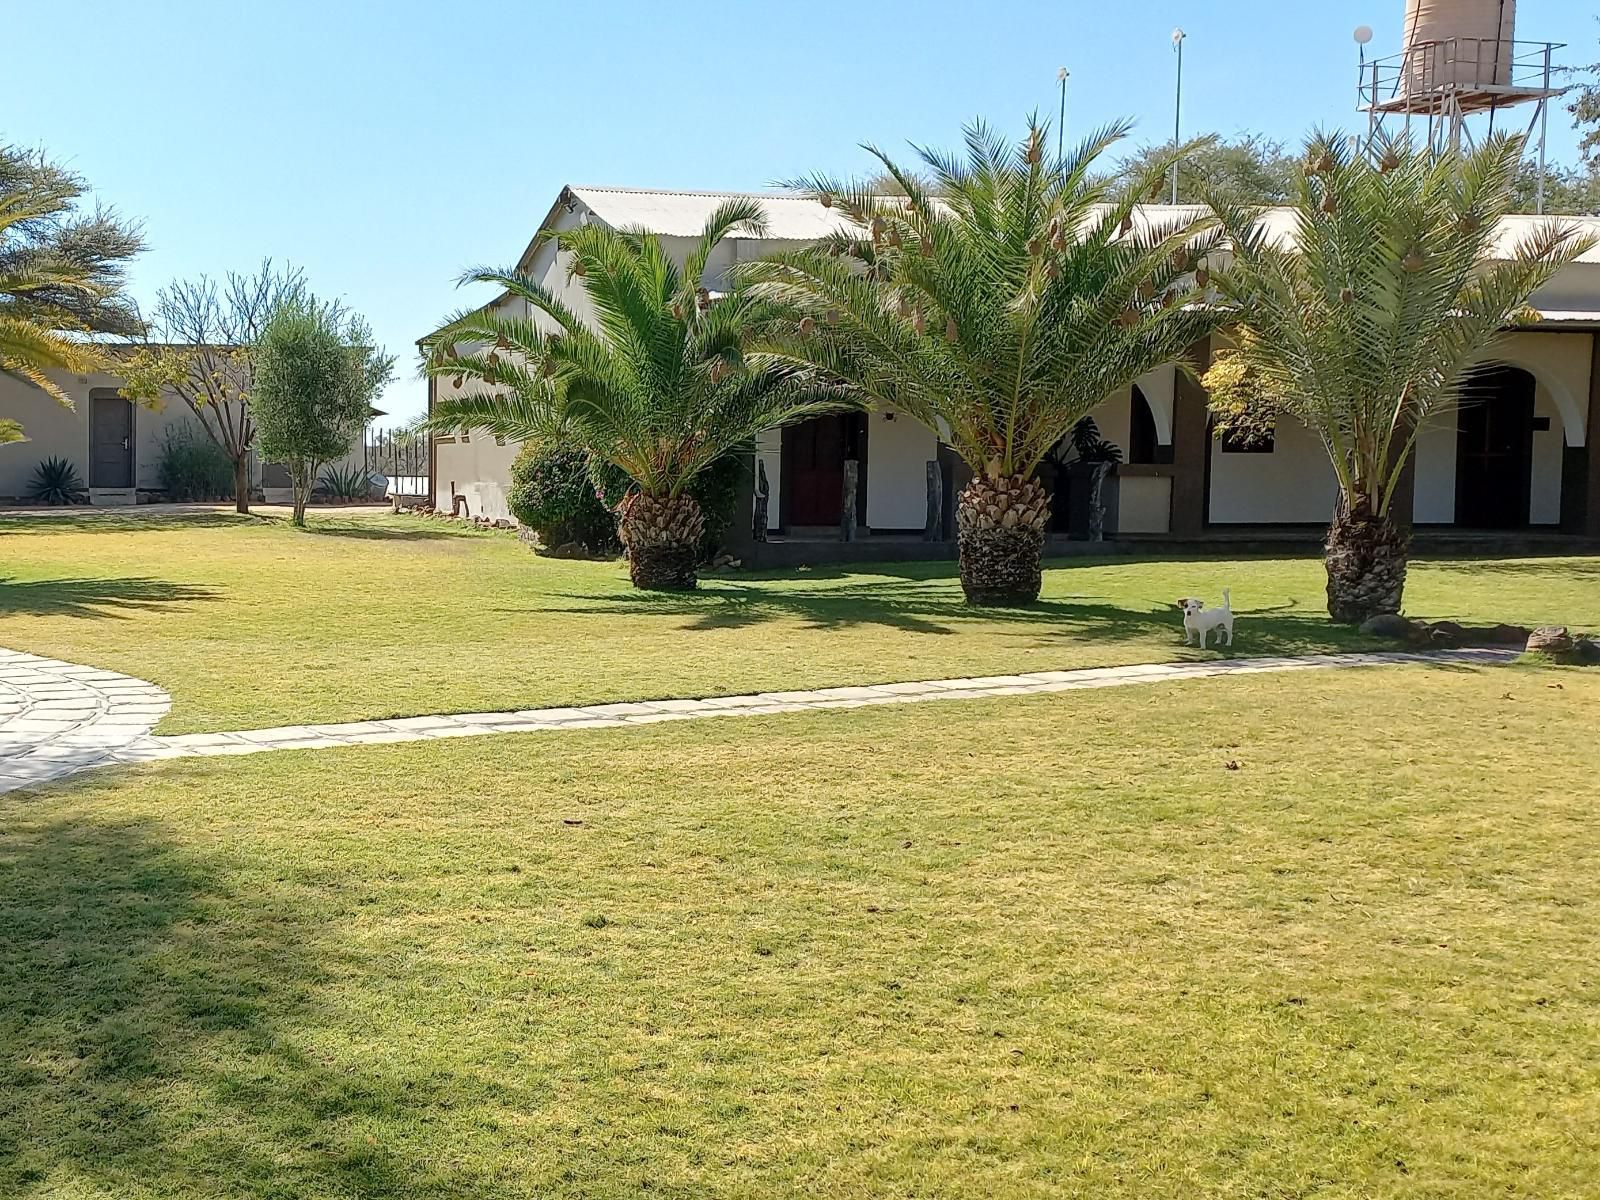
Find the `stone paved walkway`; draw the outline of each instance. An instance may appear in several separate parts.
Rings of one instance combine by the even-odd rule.
[[[0,648],[0,792],[68,775],[87,768],[119,761],[119,755],[143,740],[171,704],[167,693],[150,683],[121,674]]]
[[[272,750],[311,749],[512,733],[602,728],[715,717],[745,716],[954,699],[1021,695],[1242,674],[1436,662],[1491,664],[1514,660],[1517,651],[1472,649],[1431,653],[1384,652],[1253,658],[1086,669],[777,692],[699,699],[675,699],[485,713],[469,713],[155,737],[148,732],[169,706],[169,697],[154,685],[114,673],[0,649],[0,793],[99,766],[177,758],[246,754]]]

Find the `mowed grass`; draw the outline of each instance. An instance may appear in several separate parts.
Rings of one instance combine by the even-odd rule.
[[[165,763],[0,800],[0,1196],[79,1198],[832,1197],[1592,1197],[1600,1155],[1599,674],[1572,669],[1410,667],[1253,676],[1034,697]]]
[[[952,563],[711,576],[697,595],[665,596],[634,592],[621,564],[538,559],[507,534],[485,534],[415,518],[313,516],[309,531],[295,531],[281,519],[225,516],[0,518],[0,645],[124,671],[168,688],[175,702],[162,733],[676,696],[694,696],[1190,658],[1171,601],[1193,593],[1216,601],[1229,586],[1241,615],[1239,655],[1353,648],[1367,643],[1326,620],[1322,568],[1315,558],[1214,561],[1060,560],[1047,571],[1043,601],[1027,609],[977,612],[963,603]],[[1410,610],[1430,617],[1600,627],[1600,559],[1417,563],[1408,599]]]

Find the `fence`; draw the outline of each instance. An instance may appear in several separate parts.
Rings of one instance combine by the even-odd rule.
[[[365,433],[364,462],[366,470],[380,472],[389,479],[388,489],[391,495],[424,495],[428,492],[429,468],[429,439],[426,435],[403,429],[389,430],[370,428]]]

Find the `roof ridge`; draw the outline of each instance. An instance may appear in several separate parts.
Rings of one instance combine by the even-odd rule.
[[[575,192],[591,191],[618,194],[711,197],[747,197],[751,198],[806,201],[811,198],[794,192],[776,191],[748,191],[713,189],[679,189],[634,187],[588,184],[570,184],[569,189]]]

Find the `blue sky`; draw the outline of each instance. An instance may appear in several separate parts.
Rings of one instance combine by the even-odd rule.
[[[1057,68],[1070,68],[1068,133],[1123,115],[1137,118],[1136,141],[1170,137],[1174,62],[1168,34],[1178,24],[1190,35],[1185,50],[1185,133],[1259,131],[1291,142],[1316,123],[1354,128],[1355,25],[1373,26],[1375,54],[1398,51],[1404,0],[1317,4],[1302,0],[1130,0],[1114,3],[931,0],[789,4],[644,0],[551,4],[505,0],[474,21],[456,4],[284,0],[250,5],[204,0],[79,3],[11,6],[0,22],[7,46],[0,88],[0,140],[45,149],[89,178],[101,200],[143,223],[151,249],[135,266],[135,292],[146,301],[170,277],[248,268],[267,255],[304,267],[318,293],[339,296],[366,315],[401,365],[383,405],[399,417],[415,414],[425,403],[410,344],[452,308],[477,296],[452,286],[464,266],[514,261],[563,183],[757,190],[809,170],[864,170],[857,142],[955,144],[961,124],[977,115],[1013,129],[1034,106],[1055,114]],[[1570,42],[1569,63],[1600,59],[1600,29],[1591,0],[1521,0],[1518,38]],[[1552,158],[1574,161],[1576,138],[1563,111],[1551,111]]]

